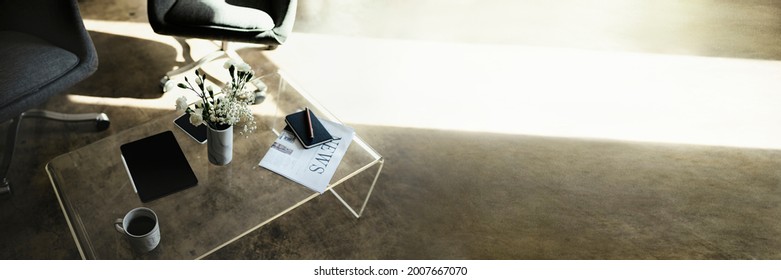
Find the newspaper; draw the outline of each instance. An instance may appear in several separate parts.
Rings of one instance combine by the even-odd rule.
[[[283,130],[266,154],[259,163],[259,165],[320,193],[325,191],[339,164],[346,152],[354,136],[354,129],[341,124],[321,119],[323,125],[333,137],[334,140],[306,150],[291,131]]]

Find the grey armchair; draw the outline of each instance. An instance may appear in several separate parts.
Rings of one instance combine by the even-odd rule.
[[[241,58],[228,46],[228,42],[239,42],[261,44],[273,49],[284,43],[292,30],[295,19],[297,4],[297,0],[148,0],[148,17],[153,30],[159,34],[215,40],[222,41],[221,49],[181,68],[169,72],[160,80],[163,86],[173,77],[201,66],[210,61],[226,55],[235,59]]]
[[[0,5],[0,70],[0,122],[12,121],[8,127],[5,149],[0,167],[0,194],[7,194],[11,192],[10,184],[6,176],[10,166],[20,122],[23,118],[34,117],[66,121],[87,121],[94,122],[99,130],[106,129],[109,125],[108,117],[104,114],[79,114],[71,115],[31,109],[42,104],[50,97],[66,90],[96,71],[98,63],[97,53],[82,21],[76,0],[1,0]]]

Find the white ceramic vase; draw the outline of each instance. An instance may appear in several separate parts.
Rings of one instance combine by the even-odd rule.
[[[233,126],[230,126],[224,129],[215,129],[208,125],[207,124],[208,129],[207,134],[207,139],[208,159],[210,163],[217,165],[226,165],[231,162],[232,158],[233,144]]]

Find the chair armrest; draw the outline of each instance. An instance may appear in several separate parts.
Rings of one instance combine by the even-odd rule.
[[[297,6],[297,0],[289,0],[287,1],[274,1],[272,8],[274,11],[270,13],[274,19],[274,22],[278,24],[273,30],[277,36],[280,43],[284,42],[289,35],[292,31],[296,16]]]
[[[177,0],[147,0],[147,7],[148,19],[154,31],[160,33],[164,29],[167,24],[165,21],[165,16],[168,11],[173,7]]]

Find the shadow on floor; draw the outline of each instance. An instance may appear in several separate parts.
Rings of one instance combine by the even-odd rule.
[[[181,66],[185,63],[176,62],[177,51],[172,47],[159,42],[93,31],[89,31],[98,52],[99,62],[98,70],[90,77],[75,86],[71,91],[78,94],[98,97],[151,99],[161,97],[163,93],[160,84],[160,79],[175,66]]]

